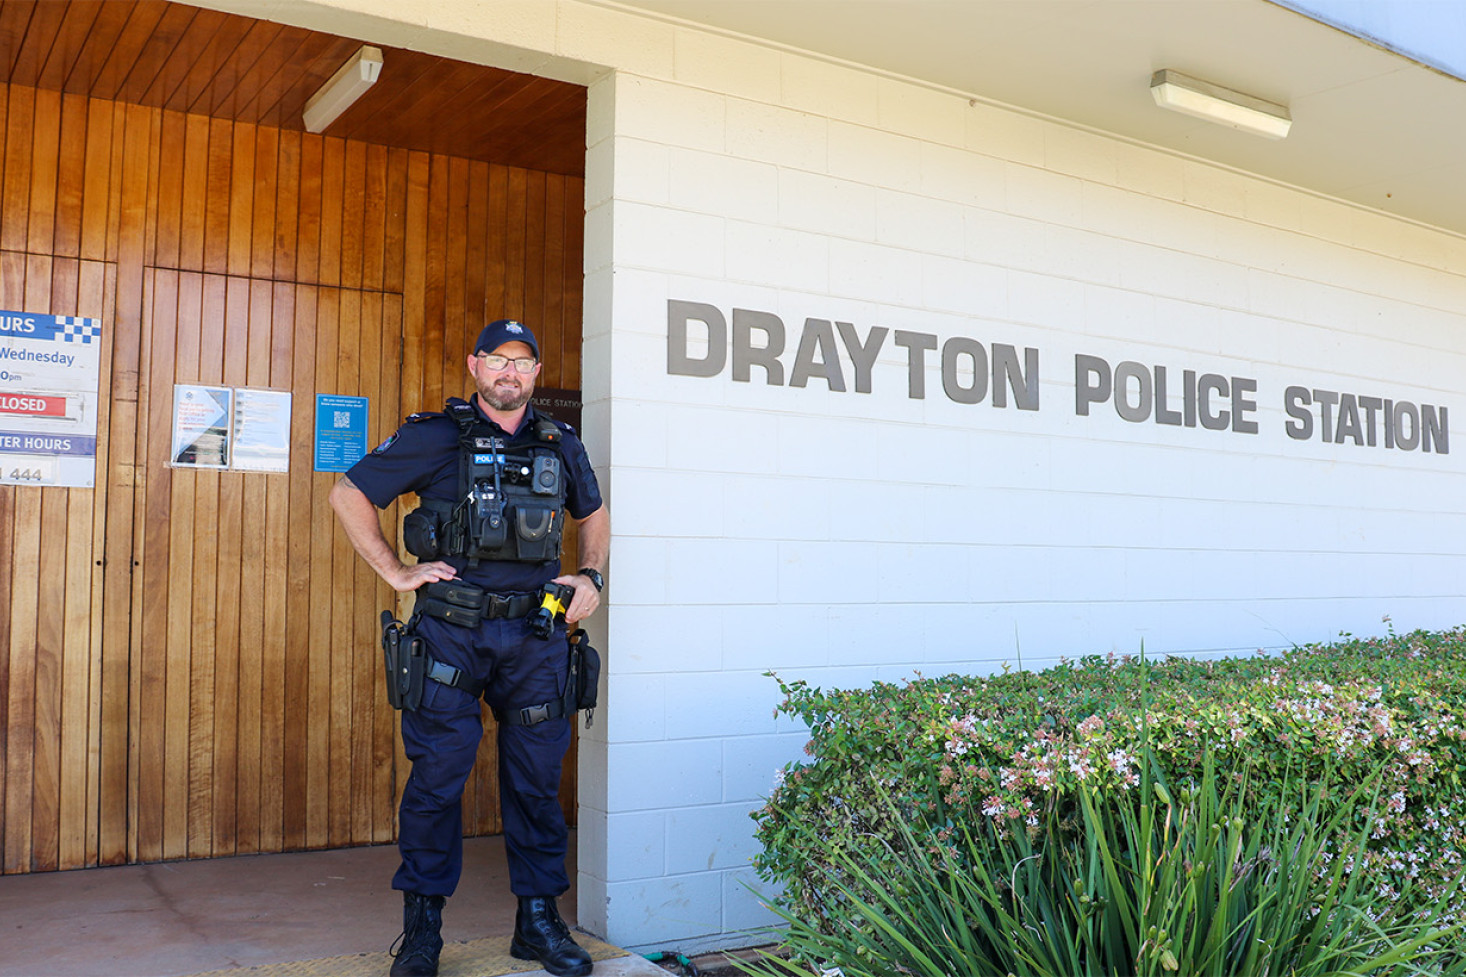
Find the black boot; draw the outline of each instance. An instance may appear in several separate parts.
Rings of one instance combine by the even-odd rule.
[[[556,977],[585,977],[593,971],[590,955],[571,938],[568,928],[560,916],[554,897],[519,897],[514,936],[511,943],[511,956],[523,960],[538,960],[548,972]]]
[[[445,896],[427,896],[404,891],[404,917],[403,932],[394,943],[392,954],[394,960],[389,977],[437,977],[439,957],[443,944],[440,933]]]

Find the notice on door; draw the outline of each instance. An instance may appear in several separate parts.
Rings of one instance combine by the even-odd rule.
[[[98,392],[102,328],[100,319],[0,311],[0,483],[68,487],[94,487],[95,479]]]
[[[173,466],[218,469],[229,468],[233,395],[233,388],[175,384],[170,462]]]
[[[316,427],[314,457],[314,470],[318,472],[344,472],[367,453],[368,397],[320,394],[316,396]]]
[[[236,388],[230,464],[233,470],[284,473],[289,471],[289,446],[292,394],[288,391]]]

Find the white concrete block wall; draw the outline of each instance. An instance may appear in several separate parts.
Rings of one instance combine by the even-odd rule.
[[[667,76],[621,74],[600,83],[612,105],[611,298],[610,489],[616,508],[604,875],[592,880],[611,938],[640,947],[729,945],[771,919],[748,892],[751,821],[778,765],[797,756],[803,733],[770,715],[778,693],[766,670],[831,686],[1053,661],[1091,652],[1234,654],[1384,628],[1453,625],[1465,619],[1466,509],[1458,489],[1466,448],[1443,456],[1293,440],[1284,435],[1283,387],[1294,384],[1466,409],[1466,248],[1459,239],[1139,146],[874,75],[678,28],[678,66]],[[927,357],[924,400],[907,396],[907,352],[886,338],[866,393],[853,392],[854,362],[840,349],[846,392],[788,382],[806,318],[852,322],[862,337],[877,326],[1040,350],[1040,411],[948,400],[937,353]],[[1126,361],[1256,380],[1256,435],[1127,422],[1108,403],[1076,416],[1074,354]],[[786,329],[782,386],[753,365],[749,381],[668,374],[667,300],[708,303],[731,325],[735,308],[777,314]]]

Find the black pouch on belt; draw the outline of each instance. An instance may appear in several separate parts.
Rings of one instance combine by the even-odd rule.
[[[566,699],[567,713],[577,710],[586,710],[586,727],[593,725],[594,713],[598,700],[598,686],[601,663],[599,653],[589,643],[588,637],[584,629],[577,628],[568,635],[570,657]]]
[[[427,584],[418,592],[418,607],[421,614],[446,621],[457,626],[471,628],[476,626],[485,618],[489,597],[482,589],[469,585],[444,581],[435,581]]]
[[[410,711],[416,710],[421,703],[427,668],[427,657],[422,639],[412,634],[388,611],[382,611],[382,639],[389,705],[395,709]]]

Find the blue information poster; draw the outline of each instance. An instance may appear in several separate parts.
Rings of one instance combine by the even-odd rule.
[[[344,472],[367,453],[368,397],[359,397],[317,394],[314,457],[314,471]]]
[[[102,340],[100,319],[37,314],[20,311],[0,311],[0,484],[81,487],[94,487],[97,434],[98,388]]]

